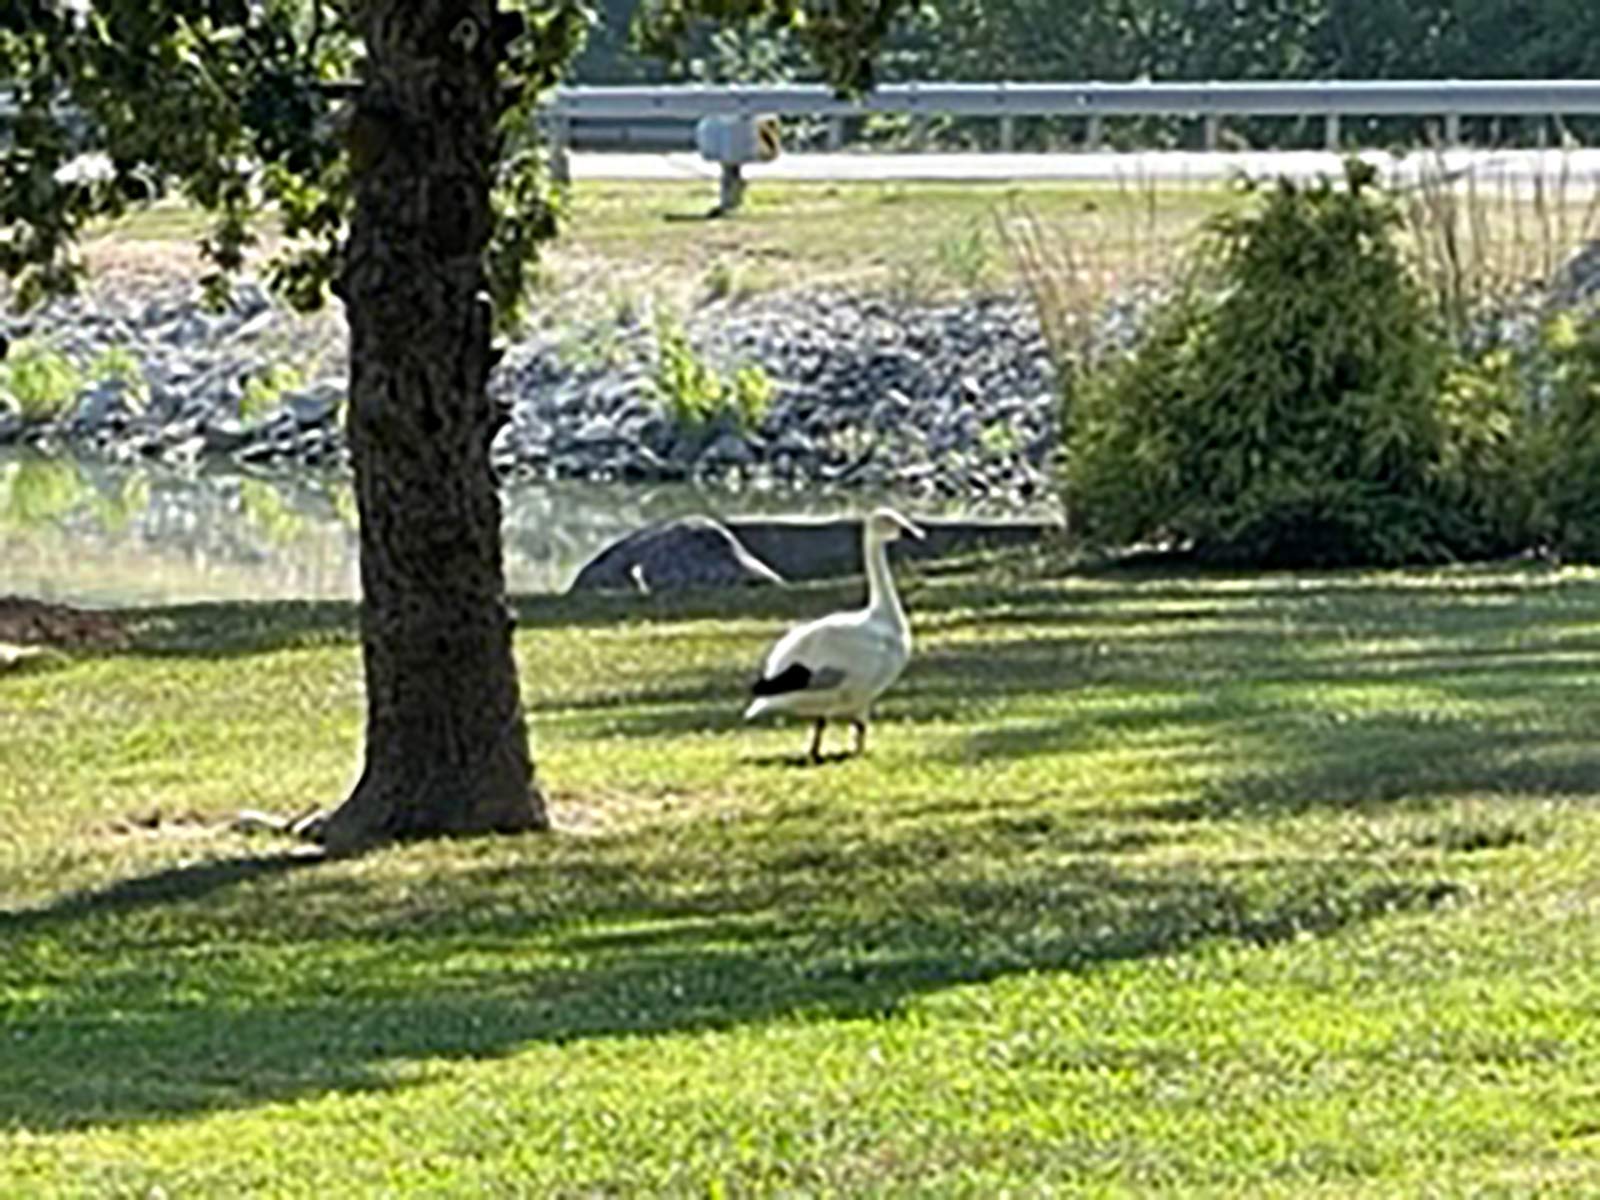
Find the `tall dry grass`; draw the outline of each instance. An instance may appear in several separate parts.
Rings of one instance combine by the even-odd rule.
[[[1052,358],[1064,379],[1091,366],[1106,349],[1105,318],[1112,305],[1120,301],[1135,303],[1162,292],[1188,271],[1195,235],[1219,205],[1185,203],[1194,189],[1165,189],[1149,177],[1119,183],[1119,202],[1064,216],[1043,217],[1023,200],[1014,200],[996,211],[996,221],[1001,242],[1034,308]]]
[[[1514,313],[1538,315],[1571,300],[1563,277],[1576,255],[1600,243],[1600,179],[1580,175],[1561,147],[1548,150],[1537,173],[1518,175],[1506,166],[1470,171],[1455,169],[1441,147],[1412,180],[1394,185],[1401,219],[1401,235],[1418,278],[1449,333],[1463,346],[1496,317]],[[1115,302],[1148,300],[1195,276],[1197,236],[1216,207],[1184,209],[1173,197],[1190,190],[1144,178],[1123,185],[1123,202],[1092,212],[1044,217],[1020,199],[998,210],[996,220],[1002,245],[1035,309],[1049,350],[1064,379],[1091,367],[1104,349],[1105,314]]]
[[[1539,169],[1525,178],[1504,166],[1476,171],[1453,171],[1440,151],[1401,194],[1404,234],[1417,275],[1428,291],[1446,328],[1461,342],[1469,341],[1487,318],[1517,312],[1542,313],[1569,301],[1562,276],[1574,256],[1600,237],[1600,179],[1577,175],[1570,155],[1555,149],[1539,159]]]

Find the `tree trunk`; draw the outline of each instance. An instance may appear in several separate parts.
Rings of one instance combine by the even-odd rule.
[[[392,839],[542,829],[548,822],[533,770],[511,643],[513,621],[504,597],[500,505],[488,455],[497,424],[488,395],[492,314],[482,258],[493,226],[490,200],[499,98],[496,69],[505,44],[493,0],[362,0],[353,7],[368,54],[348,133],[356,203],[340,287],[350,328],[350,382],[347,421],[360,517],[361,625],[368,705],[364,769],[354,792],[323,824],[320,836],[331,852],[348,853]]]

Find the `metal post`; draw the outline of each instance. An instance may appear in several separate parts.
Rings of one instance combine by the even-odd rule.
[[[1092,115],[1088,118],[1085,139],[1086,149],[1090,151],[1098,151],[1103,147],[1104,139],[1104,122],[1102,117],[1098,115]]]
[[[557,184],[566,185],[571,183],[570,145],[571,139],[570,119],[563,115],[558,115],[553,118],[550,128],[549,162],[551,177]]]
[[[1339,113],[1330,113],[1325,116],[1324,125],[1324,141],[1325,149],[1331,152],[1339,151],[1341,140],[1341,121]]]
[[[1000,149],[1002,153],[1010,154],[1015,152],[1016,138],[1016,131],[1015,118],[1008,115],[1000,118],[999,129]]]
[[[745,188],[745,182],[740,164],[734,163],[724,163],[721,168],[719,202],[717,212],[721,215],[728,215],[738,210],[742,204]]]
[[[1445,115],[1445,141],[1447,146],[1454,148],[1462,145],[1462,120],[1460,112],[1450,112]]]
[[[1207,151],[1216,151],[1220,142],[1221,117],[1217,114],[1208,114],[1204,121],[1204,146]]]
[[[929,139],[930,119],[926,113],[917,112],[912,114],[910,125],[910,138],[913,151],[922,152],[927,149]]]
[[[839,153],[844,147],[846,134],[845,127],[845,119],[840,116],[833,116],[828,119],[827,128],[827,150],[832,153]]]

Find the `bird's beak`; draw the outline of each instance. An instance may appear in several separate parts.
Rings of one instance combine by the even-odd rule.
[[[905,519],[901,518],[898,522],[904,532],[914,538],[922,541],[925,537],[925,531],[918,526]]]

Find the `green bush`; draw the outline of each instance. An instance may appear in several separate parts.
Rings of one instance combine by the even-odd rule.
[[[1555,320],[1547,332],[1545,347],[1550,359],[1547,397],[1532,411],[1531,456],[1538,529],[1549,547],[1564,558],[1600,562],[1600,401],[1600,315],[1592,314],[1580,321],[1565,317]]]
[[[63,415],[84,384],[82,374],[64,354],[39,341],[22,339],[12,345],[4,363],[0,363],[0,389],[9,395],[20,415],[28,421],[44,421]]]
[[[1461,557],[1481,557],[1525,549],[1539,540],[1535,527],[1537,503],[1532,445],[1529,438],[1526,360],[1508,347],[1495,347],[1476,353],[1458,355],[1441,381],[1437,409],[1441,432],[1438,460],[1434,467],[1435,493],[1442,502],[1439,518],[1448,531],[1448,542]]]
[[[132,350],[124,346],[113,346],[107,348],[91,361],[86,374],[88,380],[97,382],[118,381],[124,385],[124,397],[130,408],[141,410],[148,404],[149,387],[140,359]]]
[[[246,379],[239,401],[239,415],[242,419],[251,420],[264,416],[280,404],[285,393],[304,386],[305,380],[301,371],[292,365],[274,363]]]
[[[769,375],[757,364],[741,366],[729,381],[695,352],[680,324],[666,319],[658,325],[658,354],[654,385],[668,417],[680,428],[697,432],[722,423],[738,430],[749,430],[760,423],[770,408],[773,388]]]
[[[744,364],[736,370],[730,383],[737,423],[741,429],[752,429],[763,421],[770,410],[775,388],[771,378],[764,368],[758,364]]]
[[[1157,541],[1188,548],[1208,559],[1269,565],[1323,565],[1425,561],[1494,552],[1515,537],[1515,504],[1503,513],[1485,494],[1485,466],[1517,455],[1497,442],[1495,430],[1512,401],[1491,374],[1456,361],[1394,239],[1397,214],[1368,167],[1352,162],[1344,185],[1279,182],[1260,204],[1210,223],[1192,277],[1162,311],[1132,354],[1075,377],[1067,403],[1064,493],[1074,529],[1091,545]],[[1446,414],[1439,396],[1453,379],[1457,403]]]

